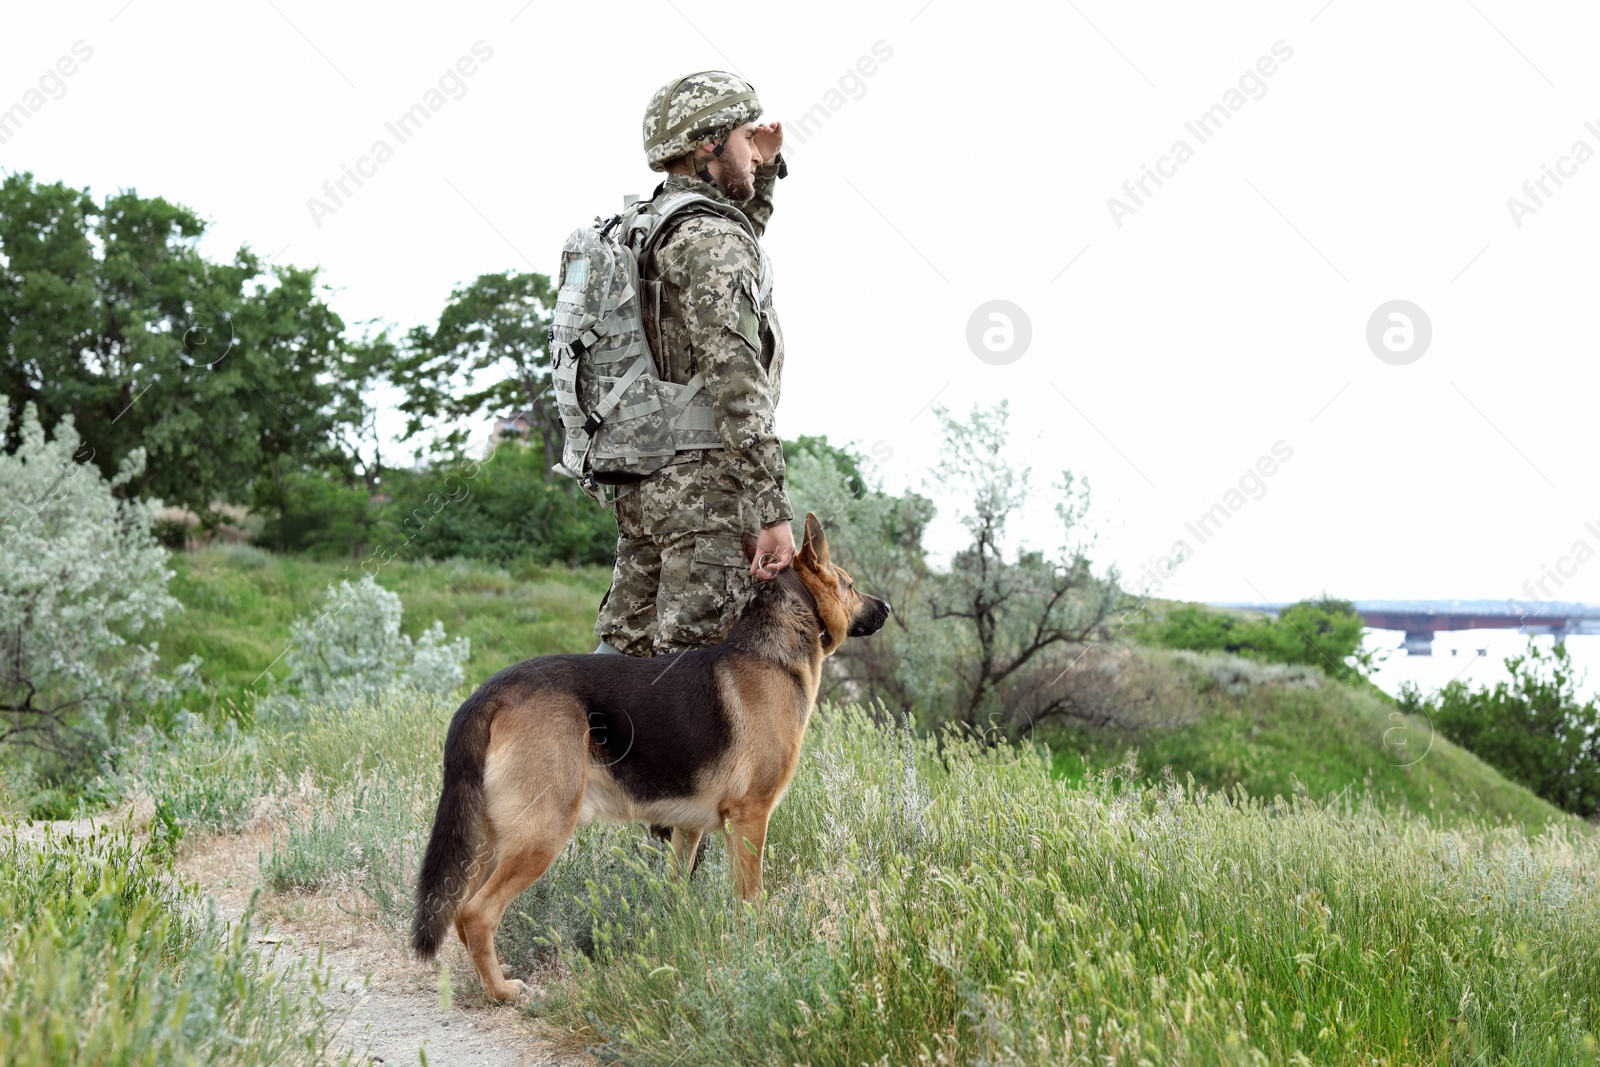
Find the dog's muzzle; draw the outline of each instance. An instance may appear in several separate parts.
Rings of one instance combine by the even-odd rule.
[[[886,601],[875,597],[865,596],[868,603],[862,612],[852,620],[847,636],[852,637],[861,637],[870,636],[880,631],[885,624],[891,612],[891,605]]]

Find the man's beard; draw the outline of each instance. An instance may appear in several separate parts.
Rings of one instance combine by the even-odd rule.
[[[748,167],[736,173],[728,162],[722,162],[719,168],[721,173],[717,180],[717,184],[724,194],[737,203],[746,203],[755,196],[753,167]]]

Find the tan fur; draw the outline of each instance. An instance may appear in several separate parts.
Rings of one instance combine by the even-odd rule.
[[[566,694],[541,692],[500,709],[493,720],[485,766],[488,858],[475,890],[457,914],[455,927],[491,997],[510,1000],[524,991],[522,982],[508,982],[502,975],[493,937],[508,905],[546,871],[576,827],[587,778],[588,761],[583,758],[588,743],[580,706]]]

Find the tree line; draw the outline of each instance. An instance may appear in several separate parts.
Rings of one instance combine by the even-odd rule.
[[[451,548],[497,528],[540,534],[534,553],[565,562],[602,562],[605,523],[549,468],[559,456],[560,425],[550,393],[546,335],[554,295],[546,275],[511,271],[485,274],[454,291],[434,324],[401,329],[373,322],[348,324],[331,306],[315,269],[270,262],[246,245],[224,263],[209,259],[199,248],[208,223],[192,209],[128,189],[104,197],[20,172],[0,182],[0,383],[9,417],[4,449],[15,451],[28,404],[48,432],[70,418],[85,456],[110,478],[137,448],[147,456],[141,474],[118,487],[125,496],[187,508],[207,527],[225,522],[224,504],[255,512],[257,540],[277,549],[359,555],[397,539],[434,541]],[[475,505],[417,532],[445,476],[469,457],[466,424],[513,411],[528,413],[533,455],[508,458],[474,486]],[[386,455],[375,396],[388,386],[400,389],[405,441],[429,457],[421,466]],[[468,545],[471,554],[494,558],[513,550],[500,542]]]

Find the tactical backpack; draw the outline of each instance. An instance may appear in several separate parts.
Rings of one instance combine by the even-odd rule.
[[[622,214],[575,231],[563,245],[559,286],[550,337],[552,386],[565,432],[562,459],[552,470],[577,479],[586,493],[609,507],[626,488],[607,494],[604,486],[628,486],[664,466],[680,451],[721,447],[711,399],[698,372],[684,385],[662,381],[644,329],[640,272],[668,222],[688,214],[715,214],[733,221],[757,238],[743,212],[694,191],[681,190],[628,205]],[[769,292],[767,261],[763,251],[761,292]],[[659,338],[659,298],[649,303]]]

